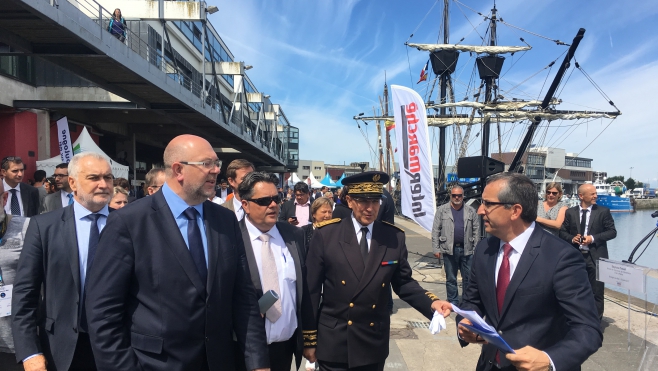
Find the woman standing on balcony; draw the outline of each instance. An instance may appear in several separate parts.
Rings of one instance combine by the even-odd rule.
[[[122,16],[121,10],[118,8],[114,10],[114,11],[109,23],[108,28],[108,32],[114,36],[122,42],[124,42],[126,38],[126,24],[124,19]]]

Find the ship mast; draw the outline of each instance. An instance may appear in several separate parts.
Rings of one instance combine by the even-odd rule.
[[[437,191],[441,191],[445,188],[446,145],[446,127],[444,126],[439,128],[439,148],[438,171],[438,178]],[[448,69],[439,75],[440,81],[440,100],[441,104],[447,103],[447,89],[450,78],[450,70]],[[444,0],[443,19],[443,44],[449,44],[449,0]],[[445,106],[440,109],[440,115],[445,118],[447,110]]]

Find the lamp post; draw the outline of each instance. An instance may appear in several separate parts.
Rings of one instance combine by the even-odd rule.
[[[630,167],[630,174],[629,179],[632,178],[632,171],[634,167]]]

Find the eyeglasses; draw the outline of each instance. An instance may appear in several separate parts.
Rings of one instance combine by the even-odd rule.
[[[546,194],[549,195],[557,195],[560,193],[556,191],[546,191]]]
[[[499,202],[489,201],[482,199],[482,205],[486,208],[490,208],[491,206],[500,205],[514,205],[514,203],[504,202]]]
[[[2,165],[4,166],[7,162],[18,162],[18,163],[22,162],[22,161],[21,157],[15,156],[9,156],[2,159],[1,164]]]
[[[258,198],[254,199],[247,199],[247,201],[253,202],[260,206],[266,207],[267,206],[271,205],[272,202],[275,202],[276,204],[280,203],[281,199],[282,198],[278,195],[274,195],[276,196],[271,196]]]
[[[451,197],[456,198],[463,197],[463,194],[451,194]]]
[[[205,168],[211,170],[215,168],[216,167],[221,168],[222,165],[222,161],[218,159],[219,160],[210,160],[194,162],[182,161],[178,162],[185,165],[201,165]]]
[[[70,176],[67,174],[54,174],[53,177],[56,178],[64,178]]]

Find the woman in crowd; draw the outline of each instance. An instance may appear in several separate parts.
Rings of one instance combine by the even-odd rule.
[[[107,31],[114,36],[122,42],[124,42],[126,38],[126,23],[119,8],[114,10],[114,11],[109,23]]]
[[[345,198],[347,194],[348,190],[348,186],[343,186],[340,193],[339,198],[340,203],[337,203],[332,215],[334,219],[335,218],[340,218],[342,219],[351,217],[352,211],[349,207]]]
[[[325,197],[320,197],[313,202],[311,206],[311,212],[313,223],[303,226],[302,229],[304,231],[306,244],[305,246],[307,253],[308,251],[309,245],[314,231],[318,223],[332,218],[333,201],[329,198]]]
[[[122,208],[128,204],[128,191],[121,187],[115,186],[113,190],[113,196],[109,204],[109,208],[118,209]]]
[[[557,236],[565,218],[565,213],[567,209],[567,205],[561,201],[563,191],[560,184],[555,182],[547,184],[544,199],[544,201],[539,200],[536,222],[540,224],[545,230]]]

